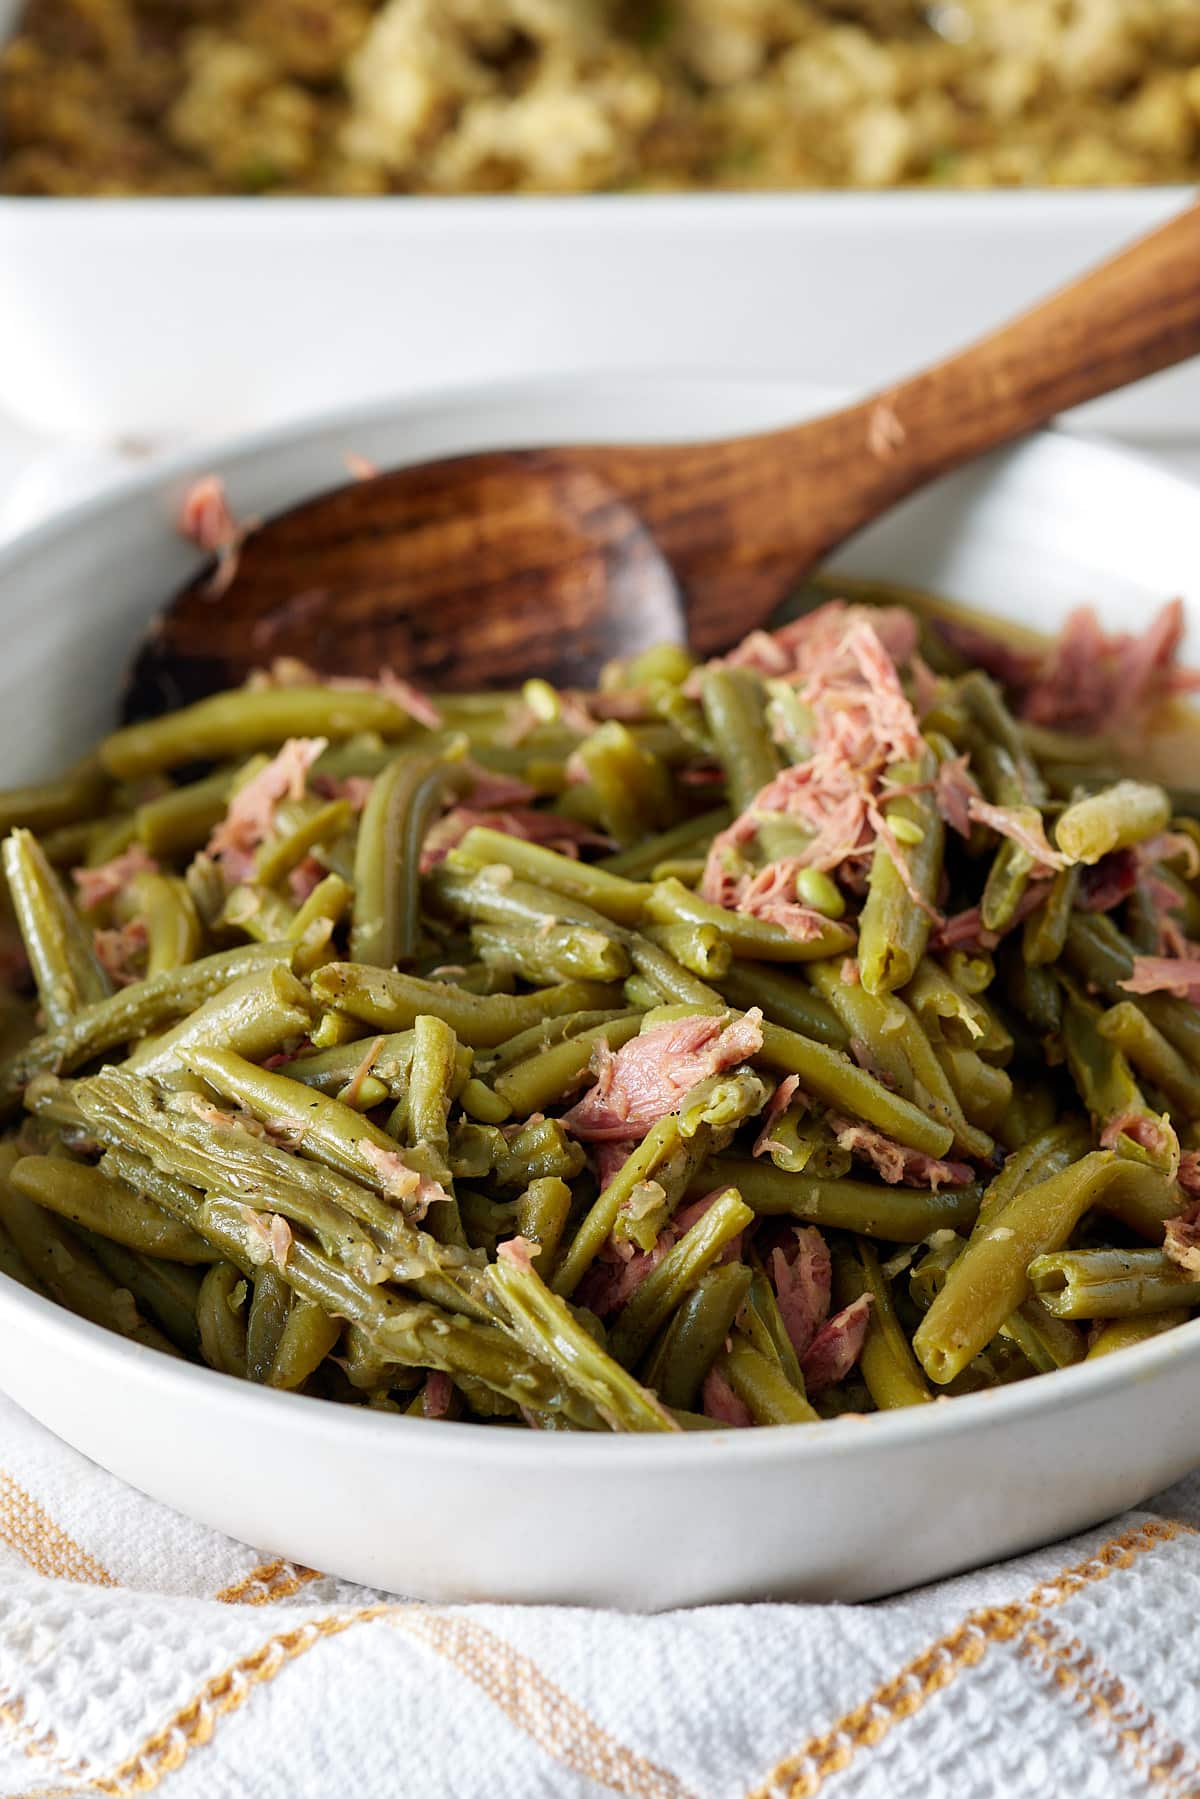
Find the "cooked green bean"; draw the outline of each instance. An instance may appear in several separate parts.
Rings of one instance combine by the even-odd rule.
[[[845,1050],[849,1041],[849,1034],[831,1007],[800,978],[782,972],[775,966],[734,959],[727,974],[714,981],[723,997],[742,1011],[758,1006],[768,1021],[837,1050]]]
[[[44,838],[46,833],[79,823],[93,821],[104,806],[111,782],[94,758],[89,758],[57,779],[0,791],[0,837],[23,828]]]
[[[739,1261],[711,1268],[682,1299],[646,1368],[646,1381],[664,1403],[675,1410],[691,1408],[696,1404],[705,1378],[731,1332],[751,1285],[751,1270]]]
[[[735,1330],[714,1365],[757,1424],[811,1423],[819,1421],[819,1415],[804,1395],[796,1390],[780,1367],[755,1348],[740,1331]]]
[[[1037,967],[1055,963],[1063,953],[1078,887],[1079,867],[1073,864],[1055,874],[1046,898],[1034,913],[1027,919],[1023,928],[1022,950],[1026,962]]]
[[[719,807],[685,820],[665,831],[653,834],[634,847],[603,858],[592,869],[623,877],[634,883],[647,881],[660,864],[688,856],[689,852],[706,850],[710,839],[733,822],[729,807]],[[641,911],[631,908],[628,916],[619,921],[628,924],[635,923]]]
[[[535,1113],[566,1098],[585,1073],[600,1043],[614,1052],[638,1034],[639,1020],[636,1015],[627,1015],[595,1026],[514,1064],[493,1079],[494,1091],[512,1114]]]
[[[145,1255],[185,1263],[206,1263],[214,1260],[211,1248],[195,1232],[164,1214],[154,1202],[105,1178],[95,1167],[56,1156],[27,1156],[18,1161],[7,1176],[19,1192],[65,1220]]]
[[[660,1431],[677,1428],[664,1407],[594,1340],[558,1294],[546,1286],[527,1259],[515,1252],[501,1256],[487,1269],[490,1280],[504,1308],[514,1334],[531,1355],[547,1363],[567,1385],[579,1391],[613,1429]]]
[[[754,1220],[755,1215],[732,1188],[719,1195],[641,1283],[624,1307],[611,1334],[610,1346],[613,1356],[627,1367],[635,1363],[686,1293]]]
[[[1095,1021],[1097,1032],[1127,1059],[1128,1063],[1157,1087],[1172,1105],[1180,1108],[1187,1117],[1200,1117],[1200,1075],[1132,1001],[1123,1001],[1100,1012]]]
[[[469,831],[447,859],[450,868],[464,872],[500,865],[509,867],[518,879],[570,899],[575,899],[618,924],[629,927],[640,922],[649,889],[646,885],[611,872],[603,867],[578,861],[541,846],[478,825]]]
[[[742,913],[730,911],[704,900],[673,879],[654,883],[645,901],[645,916],[659,925],[685,924],[713,926],[737,956],[756,961],[793,963],[852,953],[856,939],[849,927],[829,919],[808,939],[800,942],[780,926]]]
[[[946,1282],[916,1331],[912,1344],[928,1376],[940,1385],[954,1378],[988,1343],[1008,1317],[1033,1292],[1027,1271],[1034,1259],[1062,1248],[1087,1208],[1107,1203],[1110,1189],[1123,1185],[1136,1191],[1143,1186],[1160,1193],[1168,1183],[1154,1169],[1099,1150],[1040,1183],[1026,1187],[999,1209],[972,1239],[947,1276]]]
[[[641,932],[644,939],[667,953],[681,966],[704,981],[720,981],[729,971],[732,961],[732,950],[714,926],[680,924],[663,926],[649,925]]]
[[[1138,844],[1163,832],[1169,823],[1171,809],[1168,795],[1161,787],[1131,780],[1121,780],[1112,786],[1076,801],[1061,814],[1056,824],[1056,841],[1062,852],[1077,862],[1093,864],[1112,851]]]
[[[729,1154],[701,1170],[689,1190],[697,1194],[711,1190],[715,1181],[723,1179],[736,1188],[746,1204],[760,1217],[791,1217],[826,1229],[851,1231],[893,1242],[919,1242],[938,1229],[968,1230],[973,1222],[980,1204],[979,1186],[938,1190],[885,1185],[846,1178],[824,1178],[781,1172],[768,1161]]]
[[[343,739],[370,730],[390,739],[406,735],[413,727],[409,715],[382,694],[370,691],[297,686],[253,691],[244,689],[220,693],[153,720],[123,727],[99,744],[99,759],[106,772],[117,779],[132,780],[185,764],[240,755],[277,746],[292,737]]]
[[[270,1263],[256,1270],[246,1324],[246,1350],[247,1378],[259,1384],[267,1384],[282,1339],[292,1300],[292,1292],[279,1270]]]
[[[390,1032],[407,1030],[421,1013],[432,1013],[445,1019],[462,1042],[473,1047],[494,1047],[546,1017],[609,1006],[617,995],[611,986],[587,982],[568,981],[525,995],[473,996],[451,985],[351,963],[331,963],[318,970],[311,981],[313,995],[321,1003],[347,1013],[374,1028]]]
[[[1062,1317],[1047,1309],[1038,1293],[1035,1279],[1035,1293],[1005,1321],[1000,1334],[1014,1342],[1039,1373],[1048,1373],[1059,1367],[1069,1366],[1083,1359],[1087,1353],[1085,1337]]]
[[[906,865],[901,871],[892,852],[880,843],[872,859],[867,895],[860,918],[858,960],[862,985],[869,994],[882,995],[906,986],[918,971],[928,943],[942,869],[944,825],[933,798],[932,788],[938,764],[928,748],[920,760],[894,764],[892,778],[896,787],[913,789],[883,803],[884,816],[896,834],[904,827],[903,842],[898,851]]]
[[[449,793],[462,790],[467,780],[464,767],[439,756],[400,755],[375,779],[359,827],[354,864],[354,893],[350,947],[352,960],[388,968],[412,959],[416,952],[419,921],[421,849],[429,827],[444,809]]]
[[[216,1262],[206,1275],[198,1297],[197,1320],[204,1359],[216,1371],[242,1378],[247,1378],[247,1330],[245,1314],[249,1284],[229,1262]]]
[[[883,1273],[873,1246],[859,1239],[856,1256],[836,1259],[838,1303],[844,1306],[865,1295],[870,1299],[866,1333],[859,1364],[872,1400],[880,1410],[896,1409],[931,1402],[932,1398],[896,1312],[891,1286]]]
[[[112,983],[96,957],[89,931],[75,910],[37,840],[29,831],[15,830],[3,842],[3,869],[46,1021],[52,1029],[64,1025],[84,1008],[112,994]]]
[[[341,1331],[340,1323],[312,1301],[293,1296],[266,1378],[269,1385],[284,1390],[294,1390],[303,1386],[337,1344]]]
[[[147,1256],[90,1230],[78,1228],[77,1235],[115,1285],[131,1294],[140,1312],[154,1323],[181,1353],[194,1359],[199,1354],[200,1342],[197,1315],[198,1298],[205,1271],[203,1266],[182,1264]],[[212,1263],[216,1258],[210,1249],[205,1262]]]
[[[471,927],[471,939],[476,952],[487,964],[507,970],[536,986],[566,979],[621,981],[630,971],[630,957],[626,948],[606,931],[593,931],[577,925],[552,925],[545,929],[477,924]]]
[[[1099,1324],[1087,1350],[1086,1359],[1092,1360],[1121,1349],[1138,1345],[1188,1320],[1189,1314],[1186,1309],[1179,1308],[1121,1318]]]
[[[1062,1251],[1039,1255],[1030,1262],[1028,1273],[1033,1291],[1051,1314],[1060,1319],[1108,1319],[1190,1308],[1200,1304],[1200,1278],[1172,1261],[1161,1249],[1113,1249]]]

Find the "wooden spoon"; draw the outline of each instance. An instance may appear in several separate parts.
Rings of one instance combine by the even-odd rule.
[[[786,430],[719,441],[678,445],[598,446],[488,452],[397,470],[329,492],[266,523],[245,542],[233,582],[216,602],[203,575],[180,592],[142,645],[131,673],[124,715],[139,718],[234,683],[276,656],[294,656],[327,673],[374,675],[385,668],[434,688],[460,689],[515,683],[536,672],[563,684],[589,684],[606,658],[684,636],[699,654],[711,654],[767,620],[788,589],[846,537],[934,478],[1070,408],[1200,352],[1200,209],[1197,205],[974,346],[849,408]]]

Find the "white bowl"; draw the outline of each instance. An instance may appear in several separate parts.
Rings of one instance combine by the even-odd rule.
[[[767,1596],[858,1600],[926,1581],[1078,1530],[1142,1500],[1200,1462],[1200,1321],[1118,1355],[1009,1388],[899,1413],[799,1427],[650,1439],[506,1432],[371,1413],[256,1388],[134,1347],[0,1278],[0,1384],[28,1411],[93,1459],[158,1499],[261,1549],[373,1585],[433,1599],[560,1601],[643,1609]],[[1074,604],[1096,599],[1110,624],[1140,624],[1172,592],[1200,601],[1197,489],[1135,457],[1048,432],[908,503],[842,555],[843,568],[943,588],[1013,617],[1050,625]],[[0,674],[7,779],[58,767],[110,722],[117,675],[137,628],[193,563],[169,524],[186,471],[176,466],[40,527],[0,554],[0,623],[8,649]],[[337,418],[236,446],[218,458],[242,512],[266,512],[336,482],[347,447],[385,463],[492,444],[714,434],[786,422],[837,397],[773,384],[637,379],[535,381]]]

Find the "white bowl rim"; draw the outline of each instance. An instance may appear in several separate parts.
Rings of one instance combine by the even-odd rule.
[[[438,1421],[437,1453],[477,1466],[482,1455],[506,1463],[595,1468],[598,1455],[625,1469],[663,1470],[665,1458],[683,1453],[699,1468],[719,1466],[732,1452],[756,1462],[856,1454],[869,1448],[919,1447],[951,1420],[960,1435],[1062,1405],[1098,1400],[1114,1389],[1147,1379],[1179,1357],[1200,1350],[1200,1315],[1137,1346],[992,1390],[903,1409],[758,1430],[638,1434],[485,1430],[468,1422]],[[347,431],[409,413],[451,412],[487,404],[515,404],[562,390],[619,387],[624,380],[659,390],[740,389],[757,395],[772,387],[810,395],[818,406],[846,403],[848,391],[801,380],[709,371],[674,371],[654,377],[641,370],[512,378],[505,381],[466,381],[415,394],[321,412],[263,430],[183,450],[31,527],[0,548],[0,584],[54,539],[121,505],[160,491],[174,481],[295,444],[311,435]],[[55,1338],[105,1364],[116,1381],[173,1385],[218,1404],[222,1392],[234,1408],[256,1407],[312,1437],[315,1449],[336,1452],[338,1432],[356,1433],[362,1445],[399,1445],[414,1453],[432,1422],[268,1389],[143,1347],[84,1319],[0,1275],[0,1316],[24,1318],[49,1347]],[[1054,439],[1074,455],[1135,467],[1195,498],[1195,484],[1136,451],[1053,427],[1031,436]]]

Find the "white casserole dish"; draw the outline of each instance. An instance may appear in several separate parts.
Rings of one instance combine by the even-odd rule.
[[[578,369],[713,370],[866,386],[884,382],[996,323],[1186,204],[1186,190],[750,195],[541,199],[68,201],[0,199],[0,408],[36,430],[88,438],[189,438],[293,418],[315,407],[360,403],[458,381]],[[1200,411],[1200,363],[1085,410],[1088,423],[1126,436],[1191,430]]]
[[[59,1435],[144,1491],[256,1547],[380,1587],[436,1599],[563,1601],[642,1609],[762,1596],[861,1599],[921,1582],[1070,1533],[1142,1500],[1200,1462],[1200,1321],[1130,1351],[1005,1389],[901,1413],[808,1426],[648,1440],[513,1432],[369,1413],[260,1389],[153,1354],[84,1323],[0,1277],[0,1386]],[[1138,624],[1171,592],[1200,604],[1197,489],[1146,461],[1059,433],[1044,433],[911,501],[845,551],[841,566],[955,592],[997,612],[1046,626],[1080,600],[1097,599],[1109,624]],[[110,723],[118,675],[135,632],[195,561],[169,524],[188,470],[177,464],[41,526],[0,552],[0,625],[9,651],[0,668],[6,780],[58,768]],[[702,436],[787,422],[839,397],[784,383],[580,378],[472,390],[259,437],[218,454],[239,512],[265,514],[338,480],[348,446],[385,465],[453,449],[618,437]],[[1200,651],[1194,609],[1188,649]]]

